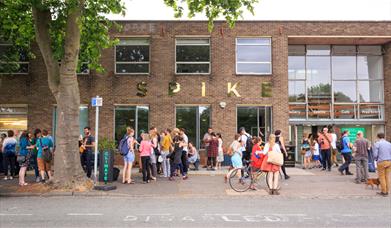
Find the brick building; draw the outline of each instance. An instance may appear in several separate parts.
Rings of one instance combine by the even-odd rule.
[[[121,21],[123,32],[113,32],[112,36],[121,39],[117,47],[103,50],[101,61],[107,72],[100,74],[86,69],[78,76],[81,95],[80,122],[82,128],[86,125],[94,126],[94,110],[90,105],[91,97],[98,95],[104,98],[100,116],[100,136],[116,139],[123,134],[125,126],[133,126],[139,132],[153,125],[160,129],[178,126],[187,128],[190,139],[198,146],[202,146],[200,141],[208,126],[221,133],[227,145],[239,127],[245,126],[249,133],[267,135],[278,128],[282,130],[288,143],[298,148],[303,133],[316,132],[321,126],[334,124],[338,131],[346,128],[352,131],[364,130],[367,138],[374,139],[377,132],[384,130],[391,139],[391,22],[335,22],[257,21],[239,22],[230,30],[224,22],[217,22],[212,33],[207,32],[207,22],[191,21]],[[1,79],[0,100],[0,130],[46,128],[54,131],[56,118],[55,101],[48,88],[46,70],[40,54],[35,46],[36,58],[26,63],[18,74],[3,74]],[[295,160],[300,161],[300,155],[296,153]]]

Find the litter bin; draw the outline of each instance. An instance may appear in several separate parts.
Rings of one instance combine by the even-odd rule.
[[[103,150],[105,151],[100,152],[99,161],[100,164],[99,169],[99,182],[103,182],[107,183],[109,182],[113,182],[113,175],[114,155],[114,151],[107,150]]]
[[[288,155],[287,159],[286,157],[285,160],[285,167],[295,167],[295,146],[291,145],[287,145],[286,147]]]

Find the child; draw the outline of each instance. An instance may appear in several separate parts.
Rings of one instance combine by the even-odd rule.
[[[217,170],[221,169],[221,165],[223,161],[224,163],[224,156],[223,149],[222,145],[223,145],[222,137],[220,133],[218,133],[216,134],[218,141],[218,150],[217,163],[217,167],[216,165]]]
[[[317,142],[316,138],[311,137],[310,139],[311,151],[313,155],[313,160],[315,161],[315,165],[313,167],[321,168],[322,167],[320,162],[320,158],[319,145]]]

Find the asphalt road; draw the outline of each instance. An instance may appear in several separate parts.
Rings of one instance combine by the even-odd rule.
[[[128,197],[124,198],[114,197],[110,198],[88,197],[30,197],[0,198],[0,227],[111,227],[262,227],[375,227],[391,227],[391,198],[376,197],[370,198],[302,199],[285,198],[276,196],[248,197],[250,196],[232,197],[199,197],[195,198],[189,197],[175,198],[171,197],[139,198]]]

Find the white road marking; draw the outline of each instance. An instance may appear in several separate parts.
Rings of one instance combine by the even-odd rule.
[[[101,216],[104,214],[98,213],[69,213],[66,215],[71,216]]]
[[[0,213],[0,216],[31,216],[34,214],[8,214]]]

